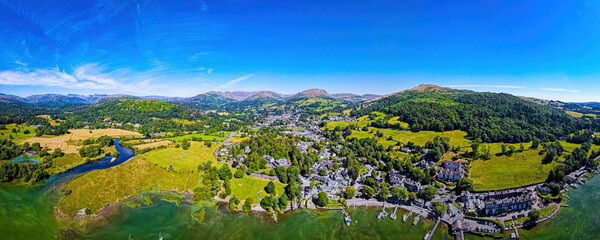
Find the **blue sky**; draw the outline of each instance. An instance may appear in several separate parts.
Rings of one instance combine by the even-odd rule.
[[[0,92],[22,96],[45,93],[124,93],[138,95],[190,96],[209,91],[236,91],[272,90],[283,93],[293,93],[309,88],[322,88],[332,93],[343,92],[384,94],[411,88],[424,83],[481,91],[506,92],[519,95],[568,101],[600,101],[600,4],[596,1],[399,1],[244,1],[240,0],[106,1],[0,1]]]

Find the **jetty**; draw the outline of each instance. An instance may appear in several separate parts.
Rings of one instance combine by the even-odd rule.
[[[429,232],[427,233],[423,239],[424,240],[430,240],[439,224],[440,220],[438,219],[435,224],[433,229]]]
[[[392,220],[396,220],[397,217],[396,214],[398,207],[396,206],[393,213],[392,213],[390,217]]]

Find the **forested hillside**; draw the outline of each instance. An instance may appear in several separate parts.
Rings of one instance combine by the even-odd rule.
[[[414,89],[383,97],[370,103],[365,104],[351,112],[355,116],[366,115],[374,111],[379,111],[394,116],[398,116],[400,121],[408,123],[412,131],[427,130],[441,131],[458,130],[464,130],[475,139],[479,138],[485,142],[527,142],[537,138],[543,141],[553,141],[558,138],[575,132],[581,129],[596,129],[598,125],[595,121],[575,118],[558,109],[522,99],[512,95],[500,93],[475,92],[445,88],[429,85],[425,85]]]

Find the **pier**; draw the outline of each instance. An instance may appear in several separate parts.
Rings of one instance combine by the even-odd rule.
[[[427,234],[424,238],[424,240],[430,240],[434,233],[440,222],[439,218],[436,222],[436,223],[431,231],[427,233]]]

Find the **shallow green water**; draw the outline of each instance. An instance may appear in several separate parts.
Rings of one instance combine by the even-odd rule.
[[[157,239],[160,231],[166,239],[421,239],[433,226],[433,222],[421,220],[417,226],[397,220],[393,221],[388,218],[380,220],[376,219],[378,209],[366,209],[362,208],[348,210],[353,219],[351,227],[344,226],[341,213],[337,211],[299,211],[282,217],[277,225],[258,215],[233,214],[210,207],[205,207],[206,215],[205,220],[202,224],[192,218],[191,213],[198,211],[201,207],[188,204],[177,205],[171,202],[162,201],[154,195],[153,205],[136,208],[122,206],[117,214],[106,223],[71,236],[72,239],[126,239],[130,233],[134,239]],[[0,184],[0,225],[1,239],[52,239],[59,234],[61,226],[53,217],[53,210],[61,194],[51,186],[17,186],[9,184]],[[579,189],[568,192],[571,199],[568,203],[571,207],[561,209],[554,219],[531,230],[520,230],[521,239],[599,239],[600,229],[600,177],[596,177]],[[445,228],[438,228],[433,239],[452,239]],[[478,237],[466,235],[467,239],[478,239]]]

